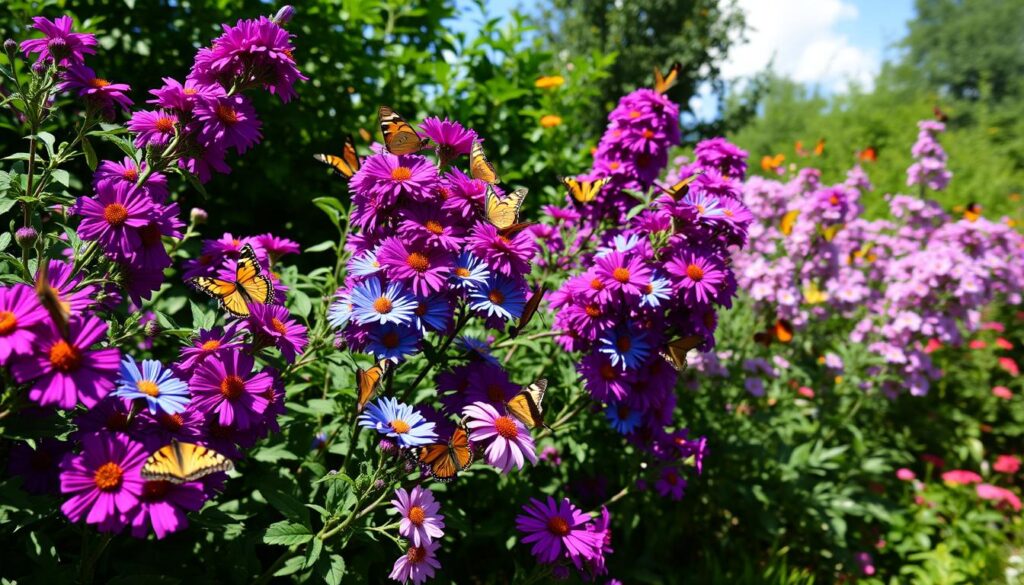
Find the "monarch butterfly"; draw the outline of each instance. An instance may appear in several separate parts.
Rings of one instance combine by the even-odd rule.
[[[69,335],[69,325],[70,313],[68,305],[60,300],[58,292],[50,284],[48,272],[50,262],[46,259],[40,259],[37,270],[35,288],[41,304],[49,314],[62,337],[66,339]]]
[[[857,156],[860,161],[865,162],[877,162],[877,151],[874,147],[870,146],[858,152]]]
[[[353,138],[350,134],[346,136],[341,156],[328,154],[315,154],[313,158],[329,166],[337,172],[347,178],[351,178],[361,167],[361,160],[356,151]]]
[[[390,154],[398,155],[411,154],[424,148],[430,140],[422,137],[404,119],[391,108],[387,106],[380,106],[378,113],[378,120],[382,133],[385,147]]]
[[[981,205],[975,202],[971,202],[965,207],[964,214],[964,218],[971,222],[976,222],[982,215],[982,209]]]
[[[377,391],[384,378],[387,374],[391,364],[391,360],[379,360],[377,364],[366,370],[357,367],[358,399],[357,412],[362,412],[366,404]]]
[[[807,282],[802,288],[803,297],[805,302],[810,305],[820,304],[829,301],[830,296],[826,291],[822,291],[814,282]]]
[[[800,214],[800,210],[794,210],[785,214],[782,219],[780,225],[780,230],[783,235],[788,236],[792,234],[793,229]]]
[[[660,354],[679,371],[683,371],[688,367],[687,356],[688,352],[703,343],[703,337],[696,335],[689,335],[673,341],[669,342],[665,350]]]
[[[774,156],[766,155],[762,157],[761,164],[763,170],[767,172],[775,171],[777,169],[782,166],[785,160],[785,156],[781,153]]]
[[[486,189],[485,208],[485,213],[487,220],[502,232],[506,237],[512,233],[530,224],[518,224],[519,211],[528,192],[527,188],[518,188],[504,198],[500,198],[492,186],[488,184]]]
[[[670,68],[667,76],[663,76],[658,66],[654,68],[655,82],[654,91],[659,94],[663,94],[673,87],[677,84],[679,75],[681,70],[681,63],[675,62]]]
[[[471,160],[470,167],[472,177],[490,184],[500,183],[500,179],[494,167],[488,160],[485,155],[481,142],[478,140],[473,143],[471,154]]]
[[[270,304],[274,301],[274,289],[270,278],[264,274],[251,245],[247,244],[241,249],[234,280],[224,280],[217,278],[201,276],[190,279],[192,286],[219,300],[222,307],[230,313],[239,317],[245,317],[250,314],[249,303]]]
[[[164,480],[178,484],[197,480],[213,473],[233,470],[233,464],[230,459],[206,447],[189,443],[181,443],[172,439],[171,443],[154,452],[145,462],[141,474],[144,479],[155,481]]]
[[[608,177],[600,179],[588,181],[580,181],[574,178],[566,177],[562,179],[563,184],[568,188],[569,192],[574,200],[579,203],[588,203],[594,200],[608,181]]]
[[[698,170],[688,177],[679,181],[669,188],[658,185],[659,189],[671,196],[674,201],[679,201],[688,194],[690,184],[705,172],[702,170]]]
[[[782,319],[777,319],[775,323],[763,331],[754,334],[754,341],[768,347],[774,341],[786,344],[791,343],[794,335],[793,329],[791,324],[788,320]]]
[[[531,297],[527,302],[516,326],[510,327],[509,334],[511,338],[515,338],[529,323],[533,316],[536,312],[542,299],[547,290],[547,286],[540,286],[535,288]]]
[[[432,444],[420,448],[417,456],[417,460],[421,467],[425,471],[435,480],[446,483],[451,481],[457,476],[458,472],[463,471],[471,465],[473,460],[473,447],[465,428],[457,427],[447,443]]]
[[[542,378],[525,387],[506,403],[507,412],[527,426],[534,429],[544,426],[542,401],[545,395],[548,383],[546,379]]]

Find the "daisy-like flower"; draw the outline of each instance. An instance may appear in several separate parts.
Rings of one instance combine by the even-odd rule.
[[[227,174],[231,172],[231,168],[226,164],[226,151],[224,146],[214,143],[207,145],[200,145],[193,137],[186,141],[187,147],[178,162],[178,166],[195,176],[202,183],[207,183],[212,177],[214,172],[222,174]]]
[[[708,304],[715,299],[726,281],[727,276],[725,269],[717,259],[693,253],[683,254],[671,260],[666,264],[666,269],[670,275],[674,277],[678,286],[682,288],[687,301],[693,303]]]
[[[268,257],[271,263],[276,262],[283,256],[289,254],[297,254],[301,252],[301,248],[298,243],[290,239],[277,236],[271,233],[264,233],[256,236],[252,238],[254,246],[262,249]]]
[[[402,208],[399,213],[403,219],[399,225],[399,234],[403,239],[432,247],[437,247],[450,251],[457,251],[462,245],[461,228],[453,222],[453,218],[435,205],[418,205],[413,207]]]
[[[402,195],[415,200],[427,200],[437,187],[438,183],[437,171],[427,158],[417,155],[406,155],[398,156],[387,153],[368,156],[363,162],[360,170],[351,179],[349,185],[352,192],[376,196],[384,206],[394,205]]]
[[[500,275],[493,275],[482,284],[473,287],[470,291],[469,307],[484,314],[488,317],[497,317],[503,320],[508,321],[519,318],[525,306],[526,300],[525,294],[521,286],[513,280]]]
[[[211,329],[200,329],[197,337],[192,340],[191,345],[182,348],[180,361],[175,364],[175,369],[180,372],[186,372],[190,376],[194,368],[210,357],[221,356],[240,347],[240,343],[235,340],[237,329],[233,326],[226,327],[215,327]]]
[[[114,388],[120,357],[119,350],[115,348],[89,349],[106,336],[107,324],[93,316],[71,318],[67,339],[52,324],[38,333],[32,354],[17,358],[11,367],[12,376],[20,383],[35,380],[28,396],[42,406],[55,405],[65,409],[71,409],[79,402],[90,408]]]
[[[26,285],[18,283],[7,287],[0,287],[0,364],[7,364],[12,355],[24,355],[31,352],[33,343],[37,336],[37,325],[47,319],[47,312],[40,304],[35,290]]]
[[[297,355],[302,353],[308,342],[306,327],[294,319],[286,308],[280,305],[253,304],[250,308],[251,313],[248,321],[252,332],[268,339],[280,350],[283,358],[289,363],[293,363]]]
[[[429,444],[437,440],[437,436],[434,430],[435,423],[429,422],[411,406],[398,402],[395,398],[382,397],[375,403],[370,403],[364,413],[358,417],[360,426],[370,429],[393,439],[402,447],[416,447]]]
[[[273,381],[271,376],[265,372],[253,374],[254,359],[249,355],[236,350],[224,356],[206,359],[195,371],[189,383],[193,396],[193,404],[196,409],[206,413],[224,427],[235,425],[239,429],[244,431],[258,424],[262,420],[262,416],[268,405],[267,392],[272,389]]]
[[[630,251],[643,241],[639,235],[635,234],[626,235],[620,234],[613,237],[612,246],[604,246],[600,247],[595,255],[598,258],[606,256],[613,252],[625,253]]]
[[[482,402],[475,402],[464,408],[463,413],[468,419],[467,426],[470,430],[470,440],[482,444],[486,443],[485,456],[487,463],[507,474],[514,467],[521,470],[527,460],[536,465],[537,459],[535,446],[529,430],[516,418],[500,414],[492,405]]]
[[[403,488],[398,488],[395,492],[396,499],[391,500],[392,510],[400,515],[399,533],[404,537],[410,540],[414,546],[426,545],[443,536],[444,532],[444,515],[439,514],[440,505],[435,500],[430,490],[415,485],[409,493]]]
[[[488,222],[479,222],[474,226],[468,240],[468,248],[474,255],[482,260],[490,268],[507,276],[514,276],[530,273],[530,262],[537,251],[537,245],[532,236],[526,231],[521,231],[510,238],[501,235],[495,226]]]
[[[142,360],[140,369],[138,363],[130,355],[121,362],[121,377],[114,395],[130,400],[144,399],[150,413],[155,415],[159,412],[174,414],[184,411],[190,400],[187,384],[175,377],[169,369],[164,369],[160,362],[155,360]]]
[[[339,289],[335,294],[335,299],[331,304],[328,310],[327,319],[329,324],[336,329],[344,329],[351,318],[354,309],[354,305],[349,292],[343,289]]]
[[[147,166],[145,162],[139,164],[130,157],[125,156],[121,161],[111,160],[102,161],[93,175],[93,187],[97,193],[112,189],[126,192],[140,188],[154,203],[163,203],[168,195],[167,178],[165,174],[158,172],[151,173],[142,186],[136,186],[141,173],[145,171]]]
[[[128,112],[133,101],[124,94],[130,90],[130,86],[126,84],[114,83],[102,78],[98,77],[92,69],[82,64],[71,65],[65,72],[62,81],[58,86],[58,90],[75,92],[89,104],[99,110],[108,118],[113,118],[116,109],[119,108]]]
[[[421,330],[445,331],[451,322],[453,314],[453,309],[450,298],[443,293],[437,293],[428,297],[420,297],[416,299],[416,307],[413,312],[414,316],[414,324]]]
[[[436,569],[440,569],[440,564],[436,558],[436,551],[440,545],[437,541],[420,546],[411,546],[406,553],[397,559],[389,576],[393,580],[404,583],[411,580],[414,585],[418,585],[433,577]]]
[[[579,366],[579,371],[585,381],[587,389],[595,400],[603,401],[620,400],[625,399],[635,380],[634,374],[614,366],[608,355],[601,353],[591,353],[582,359]]]
[[[437,117],[427,117],[420,126],[421,131],[436,144],[437,155],[441,162],[440,166],[444,167],[459,156],[470,154],[473,143],[477,138],[476,132],[466,129],[460,123],[446,119],[442,120]]]
[[[628,435],[634,432],[641,422],[641,414],[640,410],[632,409],[624,403],[613,403],[608,404],[605,409],[605,416],[613,428],[619,433],[623,435]]]
[[[129,259],[141,246],[141,240],[138,230],[148,224],[153,217],[154,208],[152,200],[140,191],[124,191],[110,187],[97,191],[96,197],[79,197],[76,212],[83,217],[77,232],[83,240],[98,241],[105,251],[118,259]]]
[[[136,133],[135,147],[142,148],[148,145],[162,146],[168,144],[175,135],[175,125],[179,120],[175,113],[167,111],[139,111],[134,113],[127,125],[129,130]]]
[[[348,265],[348,274],[361,277],[372,275],[380,272],[381,266],[377,259],[375,251],[365,251],[360,254],[353,256]]]
[[[655,489],[660,496],[667,497],[675,501],[682,500],[687,482],[679,473],[675,467],[668,466],[662,469],[660,477],[655,483]]]
[[[458,345],[469,354],[471,359],[475,359],[484,361],[498,366],[498,360],[493,354],[490,346],[487,341],[468,336],[460,336],[458,339]]]
[[[101,532],[118,532],[127,522],[129,513],[137,506],[142,490],[143,482],[140,472],[148,455],[141,444],[130,440],[121,433],[85,435],[82,439],[83,449],[80,455],[67,454],[61,463],[61,492],[72,496],[60,507],[62,511],[73,523],[84,519],[87,524],[96,524]]]
[[[641,300],[640,305],[655,308],[660,307],[662,302],[668,300],[671,296],[672,289],[670,281],[652,274],[650,281],[641,290]]]
[[[572,560],[588,560],[598,556],[603,545],[603,537],[587,529],[586,525],[591,521],[591,517],[572,504],[567,497],[558,502],[550,495],[546,502],[531,497],[529,504],[523,506],[524,513],[516,517],[517,530],[526,535],[521,542],[525,544],[533,543],[531,553],[542,563],[553,563],[567,553]]]
[[[612,366],[619,367],[623,369],[635,370],[646,360],[650,353],[650,344],[647,340],[647,334],[631,323],[627,323],[604,333],[598,338],[599,352],[608,356]]]
[[[412,323],[414,312],[418,305],[416,299],[405,290],[401,282],[390,282],[385,291],[377,277],[371,277],[358,284],[353,288],[350,296],[353,307],[352,315],[356,322],[365,325],[374,323],[408,325]]]
[[[423,247],[408,246],[398,237],[390,237],[383,241],[378,252],[378,259],[390,279],[404,281],[416,295],[428,295],[443,288],[453,263],[451,254]]]
[[[172,110],[184,113],[191,113],[196,102],[206,97],[219,95],[224,89],[216,85],[201,84],[192,80],[187,80],[184,85],[170,77],[161,78],[165,84],[161,87],[148,92],[155,97],[147,102],[168,110]]]
[[[73,22],[71,16],[61,16],[52,21],[40,16],[32,18],[34,24],[30,27],[44,33],[44,38],[26,40],[21,43],[20,48],[28,58],[31,54],[38,53],[37,62],[52,60],[62,67],[83,64],[85,54],[95,54],[94,46],[98,43],[93,34],[72,32]]]
[[[188,526],[187,512],[199,510],[207,498],[201,482],[192,482],[177,484],[161,480],[159,481],[144,481],[139,498],[139,505],[131,516],[129,523],[132,528],[132,535],[136,538],[145,538],[151,529],[159,540]]]
[[[225,95],[209,96],[197,102],[193,110],[195,118],[195,128],[198,132],[200,142],[203,146],[218,145],[221,149],[234,148],[240,155],[261,140],[261,123],[256,116],[255,108],[247,98],[238,94],[229,96]]]
[[[471,253],[467,251],[462,253],[458,258],[452,271],[451,279],[456,286],[463,289],[470,289],[475,286],[485,284],[490,275],[487,266],[480,260]]]
[[[627,294],[634,295],[640,295],[650,279],[651,272],[642,258],[637,255],[627,255],[618,251],[613,251],[596,260],[596,274],[606,285],[608,291],[622,291]]]

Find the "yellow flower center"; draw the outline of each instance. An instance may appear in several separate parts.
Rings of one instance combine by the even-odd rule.
[[[152,381],[148,380],[139,380],[136,385],[139,391],[149,396],[154,397],[158,396],[160,393],[158,385]]]
[[[506,416],[502,416],[495,419],[495,428],[500,436],[506,439],[511,440],[517,438],[518,434],[518,429],[513,418]]]
[[[418,252],[412,252],[407,258],[407,265],[414,270],[421,273],[427,271],[430,267],[429,258],[423,254]]]
[[[109,492],[117,490],[121,486],[124,473],[121,467],[117,463],[109,462],[100,466],[94,473],[94,483],[98,489]]]
[[[80,365],[81,357],[79,350],[75,347],[63,340],[59,340],[49,349],[49,357],[51,365],[56,371],[66,372],[74,370]]]
[[[686,274],[691,280],[696,281],[701,281],[704,275],[703,269],[699,266],[695,264],[690,264],[686,270]]]
[[[390,422],[389,424],[391,428],[395,433],[400,434],[404,434],[408,432],[411,428],[409,424],[402,420],[397,419]]]
[[[271,326],[277,333],[282,335],[286,334],[287,330],[286,325],[281,321],[275,317],[271,318]]]
[[[5,336],[14,331],[17,326],[17,319],[14,313],[10,311],[0,311],[0,336]]]
[[[630,281],[630,272],[627,268],[623,267],[617,267],[613,272],[613,278],[617,281],[624,284]]]
[[[387,314],[391,312],[393,308],[393,304],[387,297],[381,297],[374,301],[373,305],[374,309],[377,313],[383,314]]]
[[[229,400],[233,400],[239,398],[245,390],[245,383],[243,379],[235,375],[229,375],[221,381],[220,390],[222,395]]]
[[[392,170],[391,175],[392,179],[399,182],[409,180],[412,176],[412,172],[410,168],[402,166],[399,166]]]
[[[413,506],[408,510],[407,518],[414,524],[418,526],[423,524],[426,518],[426,514],[423,508],[419,506]]]

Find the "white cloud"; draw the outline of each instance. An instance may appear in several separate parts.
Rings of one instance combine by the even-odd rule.
[[[776,71],[797,81],[818,85],[827,91],[838,92],[844,91],[852,80],[869,86],[880,65],[880,56],[876,51],[854,46],[847,37],[836,30],[840,22],[857,19],[859,15],[856,5],[842,0],[739,0],[739,5],[746,14],[749,29],[746,43],[733,48],[723,68],[723,75],[729,78],[744,77],[762,71],[773,58]]]

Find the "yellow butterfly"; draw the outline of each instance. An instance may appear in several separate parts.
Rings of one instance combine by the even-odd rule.
[[[545,395],[548,383],[546,379],[541,378],[524,388],[506,403],[507,411],[529,428],[538,428],[544,426],[542,401]]]
[[[141,474],[144,479],[152,481],[164,480],[177,484],[194,481],[213,473],[233,470],[233,462],[223,455],[203,446],[189,443],[181,443],[172,439],[171,443],[154,452],[146,461],[142,470]]]
[[[782,219],[780,225],[780,230],[783,235],[788,236],[792,234],[793,229],[800,214],[799,210],[794,210],[785,214]]]
[[[802,289],[803,296],[805,303],[811,305],[820,304],[828,301],[830,297],[829,293],[820,289],[814,282],[807,282]]]
[[[504,198],[500,198],[492,186],[488,184],[486,189],[485,212],[487,220],[500,230],[506,231],[521,225],[518,221],[519,211],[528,192],[528,188],[518,188]]]
[[[819,231],[823,238],[827,242],[832,242],[836,236],[845,226],[844,224],[836,224],[826,227],[819,227]]]
[[[193,278],[189,281],[192,286],[219,300],[222,307],[235,316],[246,317],[250,314],[249,303],[270,304],[274,301],[274,289],[270,278],[262,273],[262,269],[251,245],[246,244],[241,250],[236,267],[236,274],[234,280],[223,280],[218,278],[201,276]]]
[[[421,137],[401,116],[388,106],[380,106],[378,113],[378,120],[382,133],[385,147],[389,153],[396,155],[401,155],[414,153],[426,147],[430,139]]]
[[[669,342],[665,350],[661,354],[676,370],[681,371],[685,370],[688,366],[687,357],[688,352],[702,344],[704,340],[700,335],[690,335],[673,341]]]
[[[366,370],[359,368],[357,370],[358,396],[357,411],[361,412],[364,408],[366,404],[378,390],[391,365],[391,360],[380,360],[377,364]]]
[[[588,203],[592,201],[597,197],[601,190],[609,180],[609,178],[605,178],[589,181],[579,181],[575,178],[565,177],[562,181],[575,201],[579,203]]]
[[[327,165],[345,177],[350,179],[361,167],[361,160],[356,151],[353,139],[351,135],[347,135],[344,144],[341,156],[328,154],[315,154],[313,158]]]
[[[666,188],[659,185],[658,186],[662,191],[671,196],[673,200],[678,201],[687,195],[689,191],[689,187],[692,182],[704,173],[703,169],[698,171],[686,178],[679,181],[669,188]]]
[[[877,255],[872,251],[874,247],[874,242],[865,242],[860,248],[850,251],[847,259],[849,264],[851,265],[855,263],[857,259],[862,259],[868,263],[874,263],[877,259]]]
[[[675,62],[670,68],[667,76],[663,76],[659,68],[655,67],[654,71],[655,81],[654,91],[659,94],[663,94],[676,85],[678,81],[679,74],[681,70],[681,63]]]
[[[487,159],[480,141],[474,141],[471,152],[471,160],[470,167],[472,177],[490,184],[495,184],[500,183],[500,179],[493,165]]]

